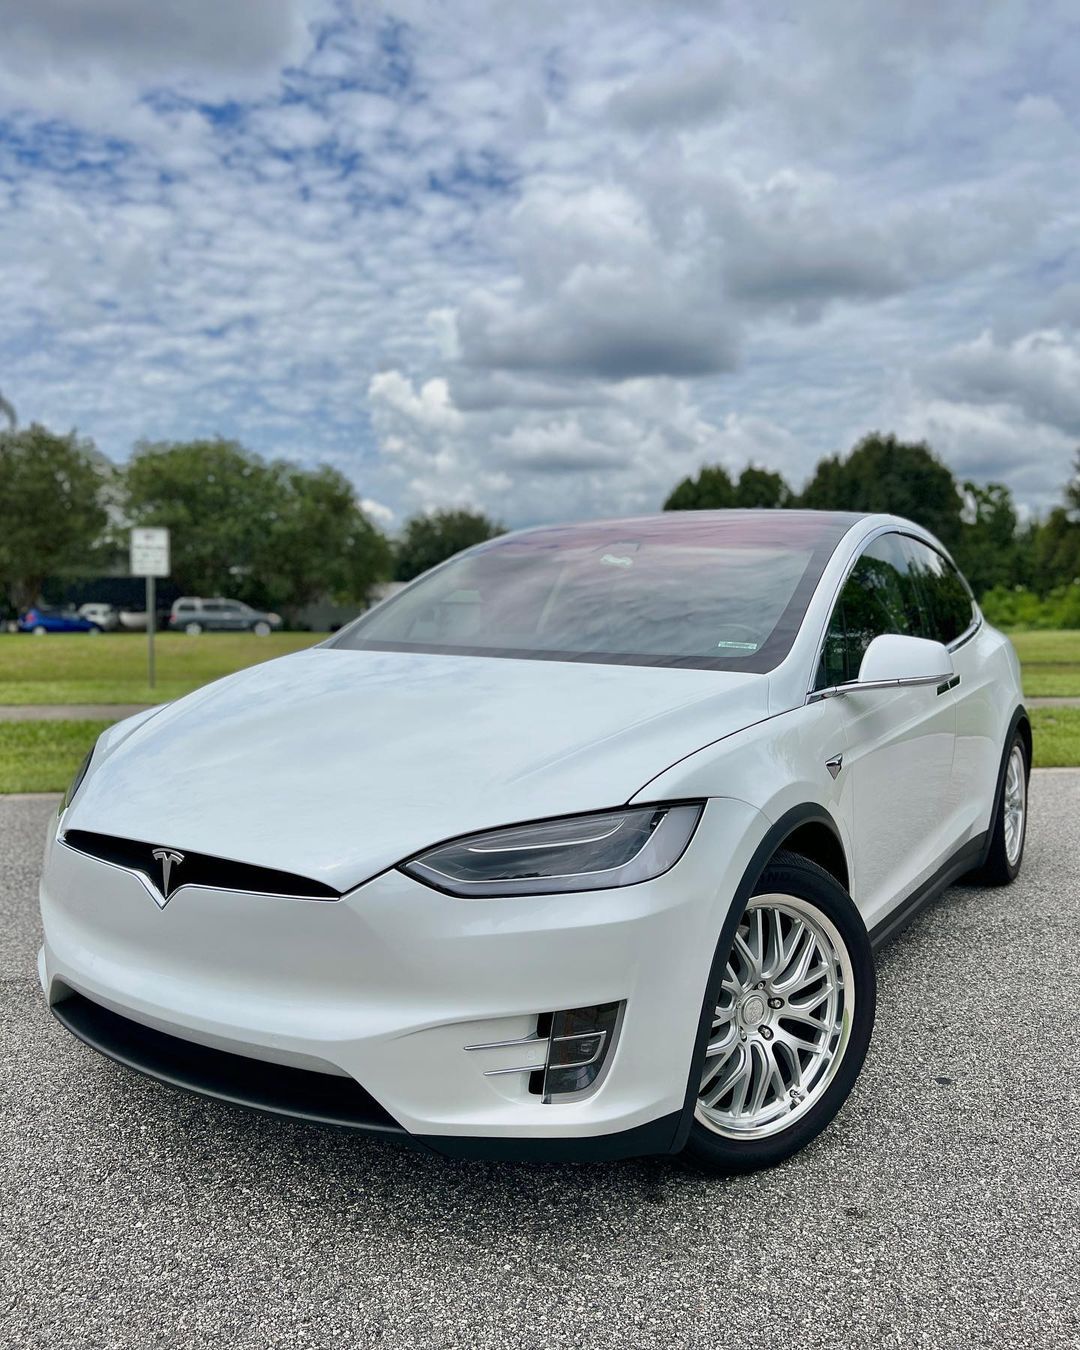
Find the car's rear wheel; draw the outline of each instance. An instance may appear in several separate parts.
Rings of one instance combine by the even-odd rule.
[[[1029,768],[1026,744],[1018,732],[1011,743],[1005,765],[1004,782],[992,830],[989,850],[985,863],[973,876],[974,880],[990,885],[1003,885],[1011,883],[1020,872],[1026,838],[1028,777]]]
[[[271,631],[271,627],[269,623],[265,621],[257,621],[253,626],[252,630],[255,635],[262,637],[268,636]]]
[[[743,914],[725,962],[719,994],[705,1026],[705,1052],[687,1153],[696,1161],[717,1172],[744,1172],[776,1164],[800,1149],[828,1125],[848,1095],[861,1069],[874,1025],[876,981],[868,933],[854,905],[835,877],[795,854],[779,853],[765,870]]]
[[[187,636],[197,636],[203,633],[203,626],[200,622],[191,621],[184,624],[184,631]]]

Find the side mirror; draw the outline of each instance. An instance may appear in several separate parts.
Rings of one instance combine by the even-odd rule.
[[[881,635],[871,641],[862,661],[857,682],[859,686],[938,684],[951,678],[954,672],[950,653],[943,644],[930,640],[906,635]]]
[[[944,645],[935,641],[906,635],[886,634],[873,638],[864,655],[857,680],[815,692],[811,697],[815,700],[868,690],[928,685],[939,685],[953,679],[954,671],[950,653]]]

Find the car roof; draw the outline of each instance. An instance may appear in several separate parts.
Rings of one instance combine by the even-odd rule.
[[[814,547],[836,543],[858,523],[885,519],[866,513],[765,508],[751,509],[670,511],[649,515],[534,526],[495,538],[477,547],[484,549],[519,540],[544,546],[581,546],[593,541],[598,545],[631,537],[647,541],[709,544],[725,542],[764,546],[789,544],[793,547]]]

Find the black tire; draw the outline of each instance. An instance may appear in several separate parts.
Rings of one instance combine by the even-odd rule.
[[[864,922],[846,891],[832,875],[800,855],[781,851],[774,856],[756,885],[751,898],[774,893],[798,899],[829,920],[850,961],[855,1010],[847,1022],[847,1040],[812,1101],[789,1125],[759,1137],[731,1137],[706,1124],[704,1110],[697,1108],[686,1147],[686,1157],[702,1168],[720,1174],[743,1173],[774,1166],[797,1152],[824,1130],[846,1100],[860,1072],[872,1034],[876,1004],[876,977],[869,937]],[[702,1018],[703,1037],[694,1060],[695,1066],[704,1063],[705,1047],[712,1033],[712,1016]],[[724,952],[721,968],[727,963],[730,953]]]
[[[993,886],[1008,885],[1017,878],[1022,866],[1026,838],[1028,785],[1030,774],[1030,757],[1026,740],[1018,730],[1013,736],[1006,750],[999,778],[994,819],[988,853],[984,864],[965,879],[982,885]],[[1022,766],[1023,815],[1020,830],[1019,848],[1011,861],[1006,838],[1007,812],[1007,792],[1010,761],[1017,750],[1019,752],[1018,761]]]

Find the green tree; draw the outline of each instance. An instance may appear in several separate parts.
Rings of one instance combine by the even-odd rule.
[[[1058,586],[1072,583],[1080,578],[1080,523],[1070,519],[1069,512],[1065,507],[1056,507],[1050,511],[1047,517],[1036,525],[1031,535],[1031,556],[1030,560],[1031,584],[1037,594],[1044,596]]]
[[[0,582],[13,608],[22,609],[38,600],[45,577],[73,573],[91,566],[107,522],[105,503],[109,477],[108,464],[88,440],[55,434],[35,423],[24,430],[0,432]]]
[[[729,475],[721,465],[703,466],[696,476],[684,478],[674,489],[664,503],[663,510],[688,510],[727,509],[734,505],[735,488]]]
[[[894,435],[874,432],[861,439],[846,459],[836,456],[823,459],[800,497],[800,504],[810,508],[898,514],[927,527],[951,548],[959,538],[963,502],[953,475],[924,442],[902,442]]]
[[[695,510],[741,508],[774,508],[790,505],[793,495],[789,486],[779,473],[748,465],[735,482],[721,465],[703,466],[696,476],[684,478],[670,494],[664,504],[663,510]]]
[[[1074,459],[1073,471],[1063,490],[1064,504],[1052,509],[1044,519],[1032,521],[1020,535],[1018,548],[1021,574],[1018,579],[1043,598],[1060,586],[1071,586],[1080,582],[1080,449]]]
[[[351,482],[335,469],[325,465],[309,472],[287,464],[274,466],[280,497],[276,516],[259,557],[258,579],[265,588],[265,604],[279,596],[278,606],[297,607],[328,596],[339,603],[367,599],[373,583],[390,575],[394,559],[389,542],[359,508]]]
[[[734,505],[743,508],[782,508],[790,505],[794,495],[786,481],[780,473],[749,465],[742,471],[734,490]]]
[[[1080,448],[1075,452],[1072,476],[1065,486],[1064,492],[1066,508],[1074,520],[1080,520]]]
[[[139,444],[125,472],[126,514],[132,524],[169,526],[172,534],[172,579],[187,593],[206,595],[227,594],[261,607],[292,610],[322,596],[363,601],[374,582],[387,575],[391,563],[388,543],[362,512],[349,481],[328,466],[309,471],[285,461],[268,462],[236,443],[218,438],[181,443]]]
[[[457,508],[416,515],[407,521],[395,551],[396,558],[394,574],[397,580],[408,581],[462,550],[502,534],[505,527],[481,513]]]
[[[1010,491],[1004,484],[992,483],[982,486],[968,480],[964,484],[965,510],[959,536],[954,546],[956,559],[976,594],[980,595],[995,587],[1013,584],[1022,579],[1018,574],[1017,515]]]

